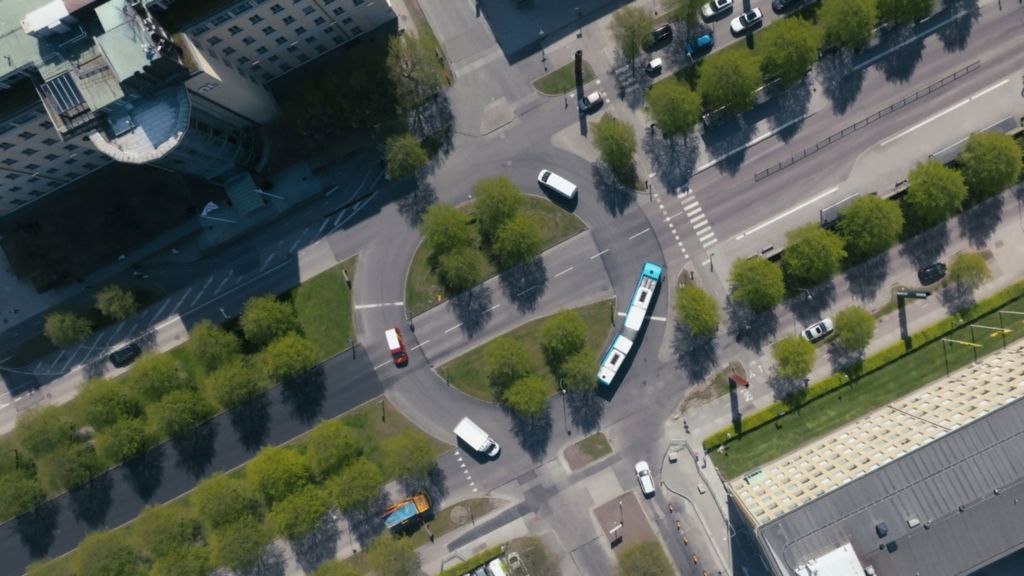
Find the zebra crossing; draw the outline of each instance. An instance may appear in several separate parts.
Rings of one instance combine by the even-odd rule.
[[[699,241],[704,249],[708,248],[718,242],[707,216],[703,211],[698,201],[694,195],[691,189],[687,189],[683,194],[679,196],[683,210],[690,222]]]

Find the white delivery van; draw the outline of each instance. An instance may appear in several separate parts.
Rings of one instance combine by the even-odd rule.
[[[466,416],[455,427],[454,432],[458,438],[462,440],[472,448],[491,457],[496,457],[500,450],[499,444],[489,437],[487,433]]]
[[[577,186],[571,182],[565,179],[549,170],[544,169],[539,173],[538,180],[541,185],[554,191],[570,200],[574,199],[577,193]]]

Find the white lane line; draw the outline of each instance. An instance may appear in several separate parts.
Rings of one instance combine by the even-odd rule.
[[[391,306],[401,306],[405,303],[401,301],[397,302],[392,302],[378,303],[368,304],[354,305],[353,308],[356,309],[368,309],[384,307]]]
[[[215,295],[220,293],[222,291],[226,284],[231,278],[233,274],[233,270],[229,270],[228,274],[218,286],[214,293]]]
[[[674,218],[684,213],[683,211],[678,211],[670,216],[666,217],[666,221],[669,221]]]
[[[49,368],[52,369],[56,363],[57,364],[62,359],[65,353],[66,352],[62,349],[59,354],[57,358],[50,364]]]
[[[486,312],[490,312],[500,307],[501,306],[500,302],[499,304],[496,304],[485,311]]]
[[[589,259],[592,260],[601,256],[609,251],[609,249],[606,249],[590,257]]]
[[[811,112],[794,119],[774,129],[751,140],[747,143],[731,150],[703,165],[696,168],[693,173],[694,175],[714,166],[730,156],[745,149],[750,148],[771,137],[792,125],[805,120],[813,116],[816,112]]]
[[[939,28],[962,16],[965,12],[959,11],[947,19],[924,31],[912,37],[884,52],[880,53],[860,64],[853,67],[852,71],[857,71],[872,64],[878,60],[883,58],[890,54],[923,37],[927,36]]]
[[[708,241],[701,244],[705,248],[707,248],[717,243],[719,239],[715,238],[713,238]]]
[[[570,267],[554,275],[554,278],[557,278],[565,274],[574,269],[574,266],[570,266]]]
[[[709,229],[702,234],[698,235],[698,240],[702,242],[708,238],[714,236],[714,234],[713,230]]]
[[[386,361],[374,367],[374,370],[377,370],[391,363],[391,361]]]
[[[322,235],[324,230],[327,226],[329,224],[330,220],[329,218],[325,218],[319,229],[317,233],[317,237],[318,236]]]
[[[693,200],[693,201],[683,205],[683,209],[685,210],[689,210],[696,207],[699,207],[699,203],[697,200]]]
[[[1007,77],[1000,82],[985,89],[944,110],[937,113],[883,141],[879,145],[883,147],[892,142],[918,129],[943,116],[969,103],[975,99],[979,98],[992,91],[999,88],[1010,81]]]
[[[211,275],[207,280],[202,287],[199,292],[191,302],[189,305],[190,307],[194,307],[205,291],[209,286],[212,282],[213,278]]]
[[[651,229],[649,227],[633,235],[628,238],[630,240],[634,239],[647,232]]]
[[[817,195],[809,200],[790,209],[736,236],[734,240],[739,240],[782,219],[807,206],[822,199],[838,190],[838,187],[833,187]]]
[[[174,311],[178,310],[192,291],[194,287],[189,287],[188,289],[182,297],[175,306],[173,306],[171,310]]]
[[[343,210],[338,213],[332,225],[333,227],[337,227],[339,222],[345,215],[347,211],[348,210]]]
[[[414,351],[419,348],[427,344],[432,340],[429,339],[411,348],[410,351]]]
[[[162,305],[161,306],[154,315],[154,318],[159,318],[162,314],[165,308],[170,304],[170,300],[169,298],[165,298]]]
[[[457,329],[464,324],[460,322],[460,323],[444,331],[444,334],[447,334]]]
[[[302,240],[304,236],[306,231],[308,231],[308,226],[303,232],[292,244],[289,249],[289,253],[295,253],[298,246]]]

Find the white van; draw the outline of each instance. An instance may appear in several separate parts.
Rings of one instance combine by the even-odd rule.
[[[500,450],[500,446],[483,430],[471,420],[465,416],[454,429],[455,435],[476,451],[483,453],[491,457],[496,457]]]
[[[539,173],[538,180],[541,185],[556,192],[570,200],[575,199],[577,192],[577,186],[571,182],[565,179],[549,170],[544,169]]]

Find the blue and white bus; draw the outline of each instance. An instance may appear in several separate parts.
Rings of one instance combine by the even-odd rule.
[[[645,262],[630,301],[622,331],[613,338],[611,343],[603,356],[597,377],[598,382],[605,386],[610,386],[616,377],[621,367],[628,358],[634,347],[635,342],[647,321],[648,313],[652,308],[652,303],[656,296],[656,292],[663,273],[662,267],[650,262]]]

